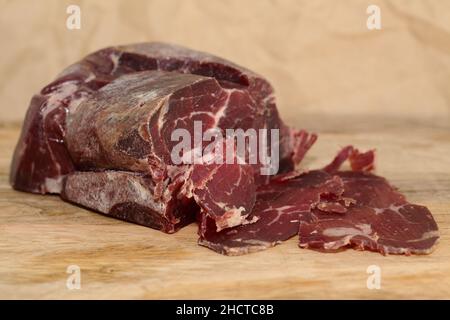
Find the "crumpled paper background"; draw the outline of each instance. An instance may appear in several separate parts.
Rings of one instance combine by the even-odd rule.
[[[450,1],[414,0],[377,1],[351,0],[344,1],[326,0],[303,1],[295,0],[243,0],[221,1],[217,0],[143,1],[118,0],[90,1],[60,1],[54,0],[28,1],[16,0],[12,1],[0,1],[0,40],[2,44],[2,58],[0,62],[0,123],[22,121],[32,94],[48,83],[66,66],[78,60],[91,51],[110,45],[153,40],[172,42],[220,55],[265,75],[275,85],[280,112],[288,123],[314,128],[316,120],[322,118],[338,128],[344,125],[343,119],[357,119],[363,117],[395,125],[396,120],[426,122],[433,126],[449,126],[450,119]],[[66,25],[66,9],[69,4],[78,4],[81,9],[81,30],[67,30]],[[382,29],[369,31],[366,26],[367,14],[366,9],[371,3],[381,7]]]

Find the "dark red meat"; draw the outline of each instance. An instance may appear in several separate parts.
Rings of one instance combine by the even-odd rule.
[[[101,49],[63,71],[57,79],[32,98],[11,166],[10,181],[15,189],[29,192],[61,194],[63,199],[107,215],[171,233],[196,219],[199,223],[199,243],[223,254],[236,255],[269,248],[299,233],[301,247],[332,251],[347,247],[399,254],[430,253],[438,239],[438,230],[431,214],[425,207],[411,204],[384,179],[369,173],[374,167],[375,151],[361,152],[351,146],[344,147],[331,163],[322,170],[303,172],[294,170],[317,139],[317,135],[288,128],[278,116],[272,88],[268,81],[253,72],[218,57],[177,46],[159,43],[145,43]],[[196,141],[197,124],[202,133],[212,130],[224,137],[228,129],[247,131],[268,130],[269,142],[279,132],[279,140],[272,143],[257,142],[258,153],[279,154],[280,163],[259,160],[255,163],[244,164],[253,150],[247,145],[243,155],[232,149],[232,163],[210,163],[197,155],[208,149],[209,141]],[[172,138],[176,129],[189,133],[189,146],[177,153],[183,160],[178,162],[171,157],[179,142]],[[341,167],[347,159],[353,172],[339,172]],[[237,148],[234,138],[227,136],[223,142]],[[261,169],[268,167],[278,176],[263,175]],[[223,146],[221,141],[215,147]]]
[[[332,163],[323,170],[307,172],[292,172],[274,177],[270,184],[258,187],[256,204],[248,219],[255,222],[217,232],[207,215],[201,217],[199,231],[200,236],[199,243],[223,254],[236,255],[267,249],[298,234],[300,238],[300,247],[316,249],[324,251],[335,251],[348,247],[364,250],[378,251],[384,254],[424,254],[432,251],[439,237],[437,226],[429,210],[422,206],[411,204],[384,179],[367,172],[374,167],[374,152],[370,151],[362,153],[351,146],[342,149]],[[337,171],[347,159],[354,171]]]
[[[342,148],[330,164],[323,168],[326,172],[333,173],[337,172],[342,166],[344,162],[348,160],[350,164],[352,171],[371,171],[375,169],[375,150],[370,150],[362,153],[357,149],[350,145]]]
[[[347,247],[363,250],[379,251],[384,254],[426,254],[432,251],[439,238],[438,228],[429,210],[425,207],[408,203],[403,195],[396,191],[384,178],[365,172],[352,172],[348,171],[336,173],[344,183],[344,190],[343,197],[354,199],[354,203],[349,206],[345,213],[339,213],[325,212],[316,208],[312,212],[303,214],[300,220],[299,234],[300,238],[300,247],[331,251],[335,251]]]
[[[254,182],[252,167],[250,165],[228,164],[220,165],[193,165],[191,177],[193,188],[193,197],[201,209],[201,214],[206,215],[215,222],[214,228],[219,231],[228,228],[243,224],[247,222],[247,218],[252,210],[255,203],[256,193],[256,186]]]
[[[201,218],[199,230],[200,235],[199,244],[223,254],[232,255],[238,255],[263,250],[278,244],[298,234],[299,218],[302,213],[308,212],[324,198],[339,198],[343,191],[343,185],[340,177],[332,176],[323,171],[312,171],[297,176],[281,177],[276,178],[269,184],[259,187],[257,191],[257,200],[249,219],[252,223],[239,226],[217,232],[211,220],[205,214]]]
[[[28,110],[20,138],[15,151],[10,173],[10,182],[15,189],[35,193],[60,193],[64,175],[83,168],[77,168],[71,159],[65,145],[66,125],[66,117],[84,101],[91,96],[100,88],[123,75],[146,70],[157,70],[200,75],[216,79],[215,86],[220,88],[228,100],[228,117],[223,117],[221,125],[228,126],[227,120],[232,121],[234,125],[244,128],[254,125],[255,111],[261,112],[257,118],[264,120],[268,128],[280,128],[280,156],[283,171],[292,169],[294,164],[291,157],[295,151],[290,131],[280,119],[275,105],[272,87],[265,79],[251,71],[215,56],[174,45],[159,43],[142,43],[130,45],[106,48],[89,55],[79,62],[69,67],[60,74],[58,78],[33,97]],[[129,137],[125,137],[121,140],[123,148],[134,137],[139,138],[133,133]],[[246,110],[248,102],[250,110]]]
[[[216,129],[223,132],[227,129],[280,129],[279,143],[280,171],[290,171],[314,141],[308,140],[305,131],[297,143],[298,133],[287,128],[280,119],[274,103],[273,89],[265,79],[249,70],[217,57],[177,46],[159,43],[149,43],[108,48],[95,52],[67,69],[51,84],[46,87],[32,100],[12,163],[10,179],[14,188],[24,191],[43,193],[64,193],[64,199],[104,213],[105,203],[85,202],[91,196],[86,188],[72,186],[73,192],[64,192],[64,178],[80,171],[91,171],[85,178],[96,184],[105,177],[97,171],[110,170],[137,172],[149,176],[152,181],[153,206],[163,208],[157,213],[165,219],[163,230],[170,232],[176,230],[178,222],[170,218],[174,213],[168,211],[184,211],[168,203],[179,203],[174,199],[195,199],[202,210],[215,220],[219,229],[244,223],[254,204],[256,186],[269,180],[269,176],[260,174],[262,163],[248,165],[197,166],[180,174],[178,164],[172,163],[171,152],[176,143],[170,139],[174,129],[185,129],[192,134],[196,122],[202,121],[201,130]],[[178,179],[182,179],[184,185],[179,192],[168,191],[179,185]],[[202,184],[201,175],[210,180]],[[228,188],[229,197],[221,188]],[[139,196],[127,193],[131,199]],[[266,154],[271,154],[270,146]]]

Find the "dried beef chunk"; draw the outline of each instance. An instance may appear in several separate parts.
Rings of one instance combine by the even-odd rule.
[[[427,254],[432,251],[439,238],[438,228],[429,210],[425,207],[407,202],[404,196],[397,191],[383,178],[367,172],[356,172],[347,171],[335,173],[344,181],[344,190],[343,197],[353,199],[353,203],[349,205],[345,213],[325,212],[316,208],[311,212],[303,214],[300,220],[299,234],[300,240],[299,247],[330,251],[335,251],[348,247],[363,250],[377,251],[383,254]]]
[[[201,215],[199,229],[199,244],[224,255],[240,255],[266,249],[276,245],[298,234],[299,217],[302,213],[310,211],[312,207],[321,201],[322,197],[334,197],[339,198],[343,191],[343,184],[340,178],[329,174],[323,171],[313,171],[302,174],[281,176],[274,179],[269,184],[258,187],[255,206],[248,218],[249,223],[220,231],[216,231],[213,221],[206,215]]]
[[[251,71],[219,57],[174,45],[162,43],[139,43],[102,49],[87,56],[80,61],[68,67],[51,83],[34,96],[29,107],[11,165],[10,182],[15,189],[35,193],[60,193],[64,176],[79,169],[74,164],[65,145],[66,125],[66,115],[75,111],[80,104],[101,88],[123,75],[148,70],[170,71],[181,73],[201,75],[216,79],[218,84],[227,94],[228,103],[227,116],[221,118],[220,126],[233,128],[237,126],[244,128],[250,127],[256,114],[261,115],[267,128],[280,128],[280,143],[281,171],[291,170],[295,164],[293,157],[295,144],[290,129],[286,127],[279,117],[275,104],[273,90],[268,81]],[[131,142],[135,147],[139,144],[140,132],[134,131],[119,142],[123,148]],[[148,150],[130,149],[126,150],[137,158]],[[247,101],[252,101],[253,110],[246,110]],[[261,184],[266,181],[265,177],[259,176]],[[241,95],[244,90],[246,99]]]
[[[154,199],[153,194],[154,184],[151,178],[145,174],[122,171],[106,171],[102,172],[76,172],[65,176],[63,191],[60,196],[66,200],[115,218],[161,230],[168,233],[173,233],[183,226],[194,221],[198,208],[190,199],[173,197],[172,195],[178,193],[182,185],[182,181],[175,182],[167,186],[167,194],[161,199]]]

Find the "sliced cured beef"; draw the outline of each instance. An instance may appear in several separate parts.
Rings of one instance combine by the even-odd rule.
[[[206,216],[214,221],[214,229],[220,230],[244,224],[248,222],[247,218],[252,210],[255,203],[256,195],[256,185],[254,182],[252,167],[250,165],[230,164],[224,164],[218,165],[212,164],[210,165],[193,165],[192,172],[190,178],[192,182],[192,197],[201,209],[201,214]]]
[[[370,173],[374,168],[375,151],[360,152],[352,146],[346,146],[341,150],[330,164],[326,166],[324,170],[341,178],[344,184],[344,192],[341,197],[333,202],[327,200],[320,203],[310,212],[302,213],[300,217],[299,234],[299,247],[326,251],[336,251],[351,247],[359,250],[377,251],[383,254],[424,254],[432,252],[439,238],[438,227],[429,210],[425,207],[407,202],[406,198],[393,187],[383,178]],[[347,159],[350,163],[351,171],[338,171]],[[345,210],[340,209],[343,204]]]
[[[290,130],[283,123],[279,117],[275,104],[272,87],[267,80],[251,71],[219,57],[174,45],[159,43],[142,43],[106,48],[95,52],[67,68],[53,81],[32,98],[14,155],[10,172],[10,182],[15,189],[35,193],[60,193],[64,175],[79,170],[73,162],[65,143],[67,115],[76,110],[79,105],[94,94],[101,88],[123,75],[148,70],[157,70],[199,75],[216,79],[215,87],[219,86],[228,105],[226,115],[221,117],[223,110],[217,110],[222,126],[228,126],[230,121],[235,126],[246,128],[254,125],[255,119],[264,119],[266,128],[280,128],[280,148],[281,170],[287,171],[294,167],[293,155],[296,145]],[[139,140],[135,132],[122,142],[122,147],[135,138]],[[206,107],[207,101],[198,97],[205,105],[205,112],[212,112]],[[132,149],[128,152],[146,152]],[[265,177],[260,175],[261,180],[265,182]]]
[[[271,183],[258,188],[256,202],[252,212],[249,217],[250,223],[221,231],[217,231],[214,224],[208,216],[204,215],[200,216],[199,236],[199,244],[220,253],[228,255],[239,255],[266,249],[276,245],[298,234],[299,218],[302,213],[309,211],[324,198],[339,198],[343,191],[343,184],[340,178],[329,174],[323,171],[313,171],[297,175],[281,176],[273,179]]]
[[[356,200],[347,209],[345,213],[324,212],[316,208],[312,212],[303,214],[300,220],[299,234],[300,238],[300,247],[316,249],[327,251],[334,251],[349,247],[361,250],[379,251],[383,254],[426,254],[432,251],[439,238],[438,227],[429,210],[425,207],[407,202],[404,196],[397,191],[383,178],[367,172],[355,172],[347,171],[337,173],[344,183],[344,190],[343,197],[350,198]]]
[[[374,168],[374,151],[360,152],[352,146],[347,146],[341,150],[333,161],[323,170],[307,172],[292,172],[274,177],[270,184],[258,188],[256,204],[249,217],[254,223],[217,232],[207,215],[201,217],[199,229],[199,243],[220,253],[228,255],[237,255],[266,249],[299,234],[301,247],[327,251],[337,251],[347,247],[351,247],[362,250],[378,251],[384,254],[424,254],[432,251],[439,238],[437,226],[429,210],[425,207],[408,203],[403,195],[398,192],[384,179],[368,172]],[[338,171],[347,159],[353,171]]]

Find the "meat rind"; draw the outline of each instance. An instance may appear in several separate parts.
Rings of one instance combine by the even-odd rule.
[[[218,231],[246,223],[248,216],[254,207],[256,195],[256,187],[253,176],[253,170],[250,165],[230,164],[195,165],[193,166],[191,178],[193,186],[193,197],[198,205],[202,209],[201,213],[207,216],[215,222],[215,229]]]
[[[53,81],[32,98],[11,166],[10,181],[14,189],[38,193],[59,193],[65,199],[111,216],[162,230],[170,233],[192,221],[197,213],[200,219],[200,243],[219,252],[232,255],[262,250],[292,236],[300,224],[300,246],[333,251],[349,246],[388,253],[430,253],[439,238],[436,224],[427,208],[409,203],[382,178],[366,173],[374,169],[374,151],[362,153],[351,146],[345,147],[324,170],[307,173],[291,172],[316,140],[317,135],[287,128],[280,119],[276,107],[272,88],[268,81],[254,72],[215,56],[172,45],[160,43],[145,43],[106,48],[89,55],[65,70]],[[204,128],[280,129],[280,172],[289,172],[271,179],[258,173],[259,165],[173,165],[169,153],[173,146],[169,135],[176,128],[185,128],[190,131],[195,120],[202,120]],[[346,159],[357,174],[338,171]]]
[[[308,212],[320,201],[322,196],[332,196],[339,197],[343,190],[343,185],[340,177],[332,176],[323,171],[313,171],[301,174],[290,179],[280,180],[276,179],[269,184],[260,187],[257,191],[257,199],[252,212],[247,220],[254,222],[217,232],[211,220],[204,214],[201,218],[199,229],[199,244],[224,255],[239,255],[264,250],[274,246],[298,234],[299,218],[302,213]]]
[[[182,181],[178,180],[167,186],[167,191],[162,199],[157,199],[153,197],[154,184],[151,178],[143,174],[123,171],[106,171],[102,172],[78,172],[70,174],[65,177],[63,190],[61,198],[112,217],[161,230],[168,233],[172,233],[184,226],[194,221],[197,208],[194,202],[190,199],[173,196],[178,194]]]

